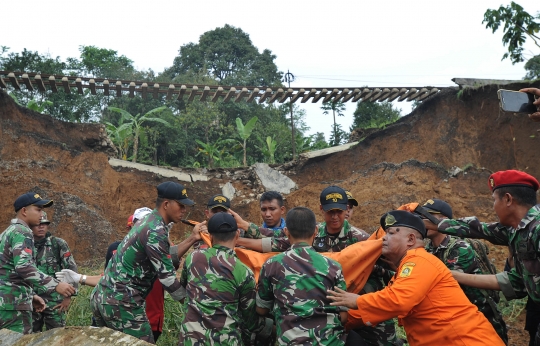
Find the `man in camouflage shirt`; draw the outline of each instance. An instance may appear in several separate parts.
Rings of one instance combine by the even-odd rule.
[[[324,189],[320,195],[320,208],[325,221],[317,225],[318,231],[312,243],[313,248],[318,252],[338,252],[355,243],[369,239],[369,234],[358,228],[352,227],[347,220],[349,198],[345,190],[336,186],[331,186]],[[387,320],[375,326],[365,326],[357,331],[369,346],[392,346],[401,344],[396,335],[394,320]],[[283,252],[290,248],[291,244],[287,236],[258,239],[239,239],[238,244],[262,252]],[[385,285],[383,279],[386,273],[382,266],[376,265],[366,284],[360,293],[362,294],[374,292],[383,289]],[[248,223],[237,214],[232,212],[240,228],[247,227]]]
[[[253,333],[262,333],[264,337],[268,337],[272,330],[272,321],[258,316],[255,310],[255,282],[253,272],[237,258],[234,249],[235,242],[239,237],[238,227],[233,217],[226,213],[217,213],[208,220],[208,228],[213,244],[211,248],[196,250],[187,256],[182,272],[180,282],[184,293],[187,297],[185,304],[185,313],[180,332],[180,345],[242,345],[251,343],[249,335]]]
[[[319,254],[311,245],[314,241],[316,230],[316,221],[314,213],[306,207],[296,207],[288,212],[286,221],[287,225],[284,231],[292,244],[287,251],[272,257],[263,264],[260,273],[257,296],[257,311],[260,315],[264,316],[273,311],[276,323],[278,340],[280,345],[300,344],[318,345],[344,345],[345,337],[343,324],[346,322],[347,310],[343,308],[330,306],[330,301],[326,298],[327,290],[337,287],[345,290],[346,286],[340,264]]]
[[[443,234],[433,230],[428,230],[427,237],[430,241],[426,246],[426,251],[432,254],[441,260],[445,264],[448,269],[473,274],[490,274],[484,273],[478,263],[477,255],[470,243],[457,237]],[[471,303],[475,304],[493,326],[496,332],[506,344],[508,344],[507,327],[497,306],[498,300],[498,292],[483,290],[467,286],[461,286],[465,294]],[[423,204],[423,208],[440,220],[451,219],[453,213],[449,204],[439,199],[431,199]]]
[[[27,334],[32,333],[32,305],[40,306],[38,310],[42,311],[45,307],[44,301],[34,294],[48,294],[55,291],[67,298],[76,291],[68,283],[60,283],[53,277],[45,274],[37,269],[33,255],[35,251],[33,237],[30,227],[39,225],[43,208],[52,206],[53,201],[42,199],[38,194],[31,192],[19,196],[14,204],[16,219],[11,220],[11,224],[0,236],[0,329],[4,328],[21,333]]]
[[[524,172],[513,170],[495,172],[488,178],[488,185],[491,189],[494,202],[494,209],[500,221],[495,223],[482,223],[475,217],[468,217],[455,220],[450,219],[441,221],[438,225],[426,222],[428,228],[447,234],[463,237],[485,239],[496,245],[509,246],[515,267],[509,271],[491,275],[476,275],[453,272],[454,277],[461,284],[488,290],[501,290],[507,299],[522,298],[528,296],[536,302],[540,304],[540,207],[537,203],[536,192],[540,185],[535,178]],[[540,345],[540,336],[538,330],[529,331],[531,338],[531,345]]]
[[[63,269],[70,269],[77,272],[77,266],[66,241],[60,238],[52,236],[48,230],[50,222],[47,217],[47,215],[44,211],[39,225],[31,227],[33,233],[36,252],[36,264],[38,269],[44,273],[51,276]],[[42,332],[44,323],[47,330],[65,326],[65,318],[64,314],[69,308],[71,301],[71,297],[64,297],[55,291],[50,294],[45,294],[41,296],[47,302],[47,306],[43,312],[32,312],[33,322],[33,332]]]
[[[170,255],[169,230],[169,223],[176,223],[181,221],[186,211],[186,206],[191,206],[195,203],[189,199],[185,188],[180,184],[168,181],[157,186],[158,197],[156,201],[156,208],[140,222],[135,225],[119,245],[104,273],[104,275],[94,289],[91,295],[91,306],[97,326],[105,326],[153,343],[153,334],[145,310],[145,299],[156,277],[174,300],[182,300],[185,296],[185,291],[177,279]],[[206,221],[195,226],[193,232],[188,238],[178,245],[178,256],[182,256],[197,241],[201,239],[199,233],[202,226],[206,227]]]

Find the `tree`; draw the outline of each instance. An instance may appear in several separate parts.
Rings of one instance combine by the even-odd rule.
[[[276,140],[271,137],[272,136],[267,136],[266,140],[264,143],[260,137],[259,138],[260,141],[263,142],[263,145],[258,147],[265,156],[270,164],[274,164],[275,162],[275,153],[278,145]]]
[[[212,77],[221,84],[267,86],[280,85],[282,76],[274,62],[276,57],[266,48],[261,54],[253,44],[248,34],[238,28],[226,24],[224,27],[209,31],[200,36],[198,43],[189,43],[180,47],[179,54],[174,60],[173,66],[164,72],[171,79],[181,75],[203,72]]]
[[[333,128],[333,136],[334,140],[333,143],[338,143],[332,146],[339,145],[343,136],[345,132],[337,125],[336,120],[336,112],[338,116],[344,116],[343,112],[346,108],[345,104],[339,101],[337,102],[326,102],[322,104],[321,109],[324,110],[323,114],[327,115],[331,109],[333,115],[333,119],[334,123]],[[339,129],[342,133],[337,133]],[[332,144],[332,139],[331,142]]]
[[[196,142],[201,146],[199,149],[199,153],[196,155],[202,154],[206,156],[208,156],[208,167],[210,168],[214,168],[214,162],[220,160],[220,155],[221,151],[220,146],[220,140],[215,143],[205,143],[197,139],[196,138]]]
[[[82,73],[95,77],[102,78],[125,79],[130,79],[134,76],[136,71],[133,65],[133,61],[123,55],[119,56],[116,50],[100,48],[93,46],[79,46],[80,58],[81,58],[80,63],[76,64]]]
[[[122,109],[114,107],[108,107],[108,109],[114,112],[120,113],[124,119],[128,121],[128,122],[122,125],[130,129],[133,136],[133,151],[132,162],[136,162],[139,142],[139,138],[143,129],[143,124],[147,122],[156,122],[161,123],[165,125],[170,126],[168,122],[160,118],[150,116],[155,114],[160,113],[167,109],[166,105],[161,107],[155,108],[146,113],[142,115],[140,113],[134,116],[128,112]]]
[[[253,130],[258,119],[257,117],[253,117],[244,125],[239,117],[236,120],[238,135],[241,139],[240,143],[242,147],[243,151],[243,167],[247,166],[247,139],[250,137]]]
[[[377,102],[359,102],[355,111],[353,123],[350,128],[351,133],[355,128],[360,128],[364,129],[369,128],[379,128],[383,126],[396,121],[401,115],[401,110],[393,107],[392,103],[386,102],[379,103]]]
[[[540,79],[540,55],[538,55],[528,60],[524,67],[527,72],[527,73],[524,78],[524,79],[529,80]]]
[[[345,131],[341,128],[341,124],[336,124],[338,125],[334,125],[329,141],[330,146],[337,146],[346,143],[348,139],[348,135],[346,131]]]
[[[132,138],[132,132],[128,124],[123,124],[124,117],[122,117],[119,126],[117,126],[109,122],[105,122],[107,132],[111,141],[115,144],[118,149],[118,158],[123,160],[127,160],[127,154],[130,142]]]
[[[311,145],[310,150],[319,150],[324,149],[329,147],[329,144],[326,142],[325,137],[323,132],[317,132],[317,133],[311,136],[310,135],[311,141]]]
[[[508,45],[508,52],[504,54],[502,60],[509,58],[513,64],[525,61],[523,54],[523,46],[526,41],[527,37],[531,38],[536,46],[540,48],[540,38],[537,34],[540,30],[540,21],[537,22],[535,19],[540,19],[540,13],[536,18],[525,11],[522,6],[512,1],[511,4],[505,7],[501,5],[498,9],[488,9],[484,14],[484,19],[482,23],[486,23],[486,28],[491,28],[493,33],[497,31],[502,24],[504,24],[503,32],[504,34],[502,40],[504,46]]]

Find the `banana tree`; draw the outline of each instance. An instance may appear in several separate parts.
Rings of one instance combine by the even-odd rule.
[[[275,153],[278,145],[276,140],[274,139],[270,136],[268,136],[265,142],[266,146],[257,146],[259,150],[263,153],[264,156],[268,158],[270,164],[274,164],[275,162]],[[262,143],[262,139],[259,138],[259,139]]]
[[[128,112],[122,109],[114,107],[109,106],[108,109],[115,112],[119,113],[124,119],[128,121],[124,125],[132,131],[130,131],[133,135],[133,151],[132,162],[136,162],[138,150],[139,140],[142,131],[144,131],[143,126],[144,122],[157,122],[163,124],[167,126],[171,126],[167,121],[157,117],[150,117],[153,115],[158,114],[162,112],[168,108],[165,106],[155,108],[146,113],[142,115],[140,113],[134,116]]]
[[[238,134],[241,140],[240,143],[243,149],[243,167],[247,166],[247,139],[250,137],[253,130],[258,119],[256,116],[248,121],[244,126],[240,118],[236,118],[236,122]]]
[[[123,124],[123,118],[120,119],[120,124],[117,126],[109,122],[105,122],[107,132],[109,137],[112,141],[117,147],[119,151],[119,158],[127,161],[127,154],[129,147],[130,141],[132,138],[132,132],[129,124]]]
[[[201,154],[208,157],[208,165],[209,169],[214,167],[214,162],[219,161],[221,156],[220,157],[221,152],[220,147],[220,140],[215,143],[205,143],[197,139],[196,138],[196,142],[200,145],[199,152],[197,155]]]

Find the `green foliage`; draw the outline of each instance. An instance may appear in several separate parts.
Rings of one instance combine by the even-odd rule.
[[[393,107],[392,103],[386,102],[359,102],[355,111],[353,123],[350,129],[351,131],[357,128],[367,129],[368,128],[380,128],[386,125],[397,121],[401,114],[401,110]]]
[[[244,125],[240,118],[236,118],[237,133],[241,140],[240,143],[242,145],[243,153],[243,167],[247,166],[247,157],[246,159],[247,151],[247,140],[251,135],[256,123],[257,123],[258,119],[257,117],[253,117]]]
[[[266,141],[262,141],[262,140],[259,136],[259,141],[263,143],[263,145],[261,146],[257,146],[259,149],[263,154],[268,163],[273,164],[275,163],[275,153],[278,145],[276,140],[274,140],[271,136],[267,136]]]
[[[343,112],[346,108],[345,104],[339,101],[337,102],[324,102],[321,107],[323,114],[328,115],[330,111],[332,111],[334,124],[333,125],[333,132],[330,141],[331,146],[335,146],[341,144],[345,140],[347,136],[346,131],[342,130],[341,125],[336,124],[336,112],[338,116],[344,116]]]
[[[136,75],[132,60],[122,55],[119,57],[117,51],[95,47],[96,46],[80,46],[79,48],[81,60],[76,65],[81,72],[94,77],[103,78],[107,78],[132,79]]]
[[[196,138],[196,142],[201,146],[199,149],[199,153],[196,155],[202,154],[208,157],[208,167],[210,168],[214,168],[214,162],[216,161],[220,161],[221,157],[221,155],[223,152],[221,148],[220,149],[221,144],[219,140],[218,142],[211,144],[213,143],[204,143]]]
[[[506,300],[504,296],[501,295],[501,298],[498,304],[499,310],[500,310],[504,320],[508,322],[508,321],[512,322],[516,321],[517,317],[522,313],[525,308],[527,301],[527,297],[520,299],[515,299],[510,301]]]
[[[311,144],[310,150],[319,150],[327,148],[330,146],[326,141],[325,138],[324,133],[320,132],[318,132],[315,134],[310,136]]]
[[[337,146],[346,143],[349,137],[347,132],[342,129],[341,124],[337,124],[333,126],[333,131],[331,134],[329,141],[330,146]]]
[[[234,85],[245,85],[268,86],[280,85],[282,73],[278,71],[274,61],[276,57],[266,48],[261,54],[251,41],[248,34],[240,29],[227,24],[223,27],[209,31],[200,36],[198,43],[190,43],[180,47],[179,54],[174,60],[173,66],[163,72],[172,79],[182,75],[197,74],[202,73],[212,77],[221,84]]]
[[[160,123],[167,126],[171,126],[167,121],[157,117],[151,117],[151,115],[157,114],[161,113],[168,108],[165,106],[155,108],[142,115],[140,113],[134,116],[128,112],[122,109],[108,106],[108,110],[119,113],[121,115],[121,119],[123,119],[128,122],[122,124],[118,129],[122,130],[127,130],[133,134],[133,149],[132,162],[137,162],[137,157],[139,141],[141,135],[145,130],[143,124],[150,122]]]
[[[540,21],[535,21],[540,18],[540,14],[535,17],[524,11],[523,7],[513,1],[507,7],[501,6],[497,9],[488,9],[484,14],[484,19],[482,23],[486,23],[486,28],[491,28],[493,33],[497,31],[500,26],[504,24],[502,41],[504,46],[508,45],[508,50],[503,56],[502,60],[509,58],[513,64],[525,61],[523,54],[524,49],[523,46],[526,41],[527,37],[532,39],[536,46],[540,47],[540,37],[537,35],[540,30]]]
[[[540,79],[540,55],[537,55],[532,58],[528,60],[524,67],[527,72],[524,78],[524,79],[529,80]]]

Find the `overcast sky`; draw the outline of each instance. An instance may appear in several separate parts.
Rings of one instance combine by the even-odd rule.
[[[249,34],[258,50],[269,49],[277,56],[276,63],[281,72],[289,70],[296,75],[295,87],[349,87],[452,86],[454,77],[505,79],[521,79],[525,73],[523,64],[512,65],[508,59],[501,62],[505,49],[501,43],[502,32],[492,33],[481,23],[486,9],[509,4],[509,1],[454,0],[408,1],[318,1],[279,0],[269,1],[158,1],[65,1],[20,0],[16,1],[2,1],[2,32],[0,44],[10,47],[12,52],[20,52],[24,48],[65,58],[79,56],[79,45],[94,45],[101,48],[113,49],[133,60],[137,69],[151,69],[158,72],[171,65],[181,45],[196,41],[204,32],[229,24],[240,28]],[[331,130],[332,116],[322,116],[319,104],[302,104],[307,112],[307,122],[311,129],[310,133],[325,132],[327,140]],[[540,0],[518,0],[525,10],[534,15],[540,10]],[[345,118],[338,118],[344,129],[349,129],[356,104],[348,102]],[[526,45],[528,57],[540,54],[540,50],[530,42]],[[410,110],[409,103],[395,103],[406,115]]]

